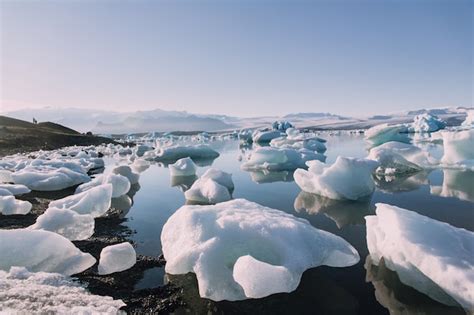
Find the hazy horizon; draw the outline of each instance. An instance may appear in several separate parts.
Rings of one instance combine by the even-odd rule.
[[[364,116],[412,109],[457,106],[472,107],[473,92],[472,39],[473,5],[471,1],[354,1],[299,1],[295,2],[237,1],[174,1],[116,1],[91,1],[1,2],[1,53],[0,112],[48,106],[55,108],[88,108],[123,112],[156,109],[183,111],[199,114],[219,114],[242,117],[281,115],[299,112],[326,112],[350,116]]]

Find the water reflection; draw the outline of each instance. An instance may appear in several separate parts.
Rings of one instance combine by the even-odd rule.
[[[359,314],[359,304],[357,299],[335,281],[325,276],[323,268],[313,268],[305,272],[297,289],[291,293],[284,293],[276,294],[260,299],[251,299],[240,301],[231,302],[227,301],[215,302],[211,300],[204,299],[199,296],[197,280],[194,274],[190,273],[183,275],[165,275],[165,283],[169,283],[183,289],[184,294],[183,298],[186,306],[174,312],[177,314],[184,314],[188,313],[197,314],[308,314]]]
[[[391,270],[386,267],[383,259],[381,259],[378,266],[374,265],[370,256],[367,256],[366,261],[364,266],[367,272],[366,277],[366,281],[372,283],[375,289],[375,294],[377,301],[390,311],[390,314],[405,314],[409,315],[413,314],[420,315],[424,314],[429,315],[443,315],[466,314],[461,307],[452,306],[448,306],[434,300],[413,288],[402,283],[399,278],[396,272]]]
[[[131,187],[127,194],[122,196],[111,199],[111,207],[107,214],[108,218],[109,217],[115,216],[119,218],[124,218],[128,214],[130,210],[133,205],[133,198],[138,191],[139,191],[141,187],[139,183],[131,185]]]
[[[443,182],[442,186],[430,186],[430,190],[431,194],[436,195],[443,197],[453,197],[458,199],[467,201],[474,202],[474,171],[461,170],[443,169]]]
[[[282,182],[290,182],[294,181],[293,174],[295,172],[289,171],[279,171],[275,172],[265,171],[251,171],[250,174],[252,181],[259,184],[265,183]]]
[[[414,174],[398,175],[375,175],[374,178],[375,183],[378,189],[384,192],[391,193],[404,192],[413,191],[419,189],[423,185],[428,185],[429,183],[428,177],[430,172],[428,171],[422,171]]]
[[[304,211],[311,215],[316,214],[323,214],[333,220],[339,228],[341,228],[347,225],[365,224],[365,216],[374,213],[374,209],[371,204],[372,195],[356,201],[346,200],[335,200],[322,196],[301,191],[294,201],[294,207],[297,212],[302,212]]]
[[[198,178],[195,174],[190,176],[171,176],[171,187],[177,187],[183,192],[187,191],[197,179]]]

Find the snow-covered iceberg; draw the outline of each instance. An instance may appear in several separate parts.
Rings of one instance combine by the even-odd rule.
[[[196,175],[196,172],[197,168],[191,158],[187,157],[188,158],[183,158],[178,160],[173,164],[169,164],[170,175],[173,176],[192,176]]]
[[[4,215],[10,215],[19,214],[23,215],[28,213],[30,212],[32,208],[32,204],[31,203],[27,201],[18,200],[13,196],[11,195],[7,196],[9,195],[5,196],[0,196],[0,213]]]
[[[24,267],[33,272],[39,271],[60,273],[66,275],[72,275],[83,271],[95,264],[96,260],[89,253],[84,253],[75,247],[73,243],[64,237],[56,233],[40,230],[18,229],[12,230],[0,230],[0,254],[1,252],[0,267],[1,270],[7,271],[14,266]]]
[[[442,158],[441,163],[448,166],[452,166],[462,168],[469,168],[474,169],[474,128],[469,130],[458,131],[450,132],[442,132],[443,140],[444,153]]]
[[[468,310],[474,310],[474,233],[463,229],[454,227],[446,223],[437,221],[408,210],[385,204],[377,204],[376,216],[366,216],[367,232],[367,243],[372,261],[377,265],[383,257],[386,266],[390,269],[397,272],[401,282],[414,288],[435,300],[448,305],[454,305],[458,303]]]
[[[112,198],[117,198],[125,194],[129,191],[131,186],[130,182],[127,177],[117,174],[110,173],[106,175],[102,174],[97,175],[94,179],[89,182],[80,185],[76,188],[75,193],[76,194],[84,192],[92,188],[105,184],[112,184]]]
[[[268,143],[272,140],[276,138],[278,138],[285,134],[277,130],[263,131],[258,130],[252,135],[252,139],[254,143]]]
[[[370,128],[365,131],[365,139],[370,142],[373,146],[377,146],[390,141],[396,141],[406,143],[410,143],[410,139],[407,134],[408,130],[407,125],[398,124],[394,125],[386,124],[381,124]]]
[[[367,158],[379,162],[380,166],[377,168],[376,172],[380,174],[390,175],[417,172],[422,170],[425,168],[433,168],[440,162],[427,152],[413,145],[394,141],[390,141],[371,149]]]
[[[93,235],[95,223],[94,219],[91,215],[85,214],[79,214],[76,212],[68,209],[48,208],[44,213],[37,218],[35,223],[27,228],[29,229],[50,231],[61,235],[72,241],[77,240],[84,240],[89,238]]]
[[[8,190],[12,195],[20,195],[28,193],[32,191],[27,187],[25,185],[13,184],[0,184],[0,189]]]
[[[378,162],[372,160],[343,157],[339,156],[332,165],[327,165],[316,160],[307,162],[309,170],[297,169],[293,175],[296,183],[304,191],[320,195],[333,199],[346,199],[355,200],[369,195],[374,191],[375,187],[372,174],[378,165]]]
[[[241,169],[248,171],[256,171],[260,170],[273,171],[294,170],[298,168],[306,168],[306,161],[317,160],[324,162],[326,158],[324,155],[307,150],[282,149],[271,147],[259,147],[251,155],[249,160],[241,165]]]
[[[353,265],[359,261],[359,255],[353,247],[340,237],[313,227],[307,221],[278,210],[273,209],[242,199],[238,199],[211,206],[183,206],[172,215],[163,227],[161,238],[164,256],[167,262],[165,269],[168,274],[183,274],[194,271],[198,280],[200,296],[217,301],[224,300],[240,300],[250,298],[258,298],[281,292],[290,292],[297,289],[302,273],[307,269],[322,265],[341,267]]]
[[[45,166],[37,167],[29,166],[11,174],[12,181],[16,184],[21,184],[27,186],[29,189],[39,191],[53,191],[60,190],[86,182],[90,180],[89,176],[83,171],[72,170],[64,167],[56,168]]]
[[[178,145],[166,146],[158,148],[156,154],[155,160],[163,162],[173,162],[179,159],[189,157],[195,161],[201,159],[214,159],[218,157],[219,153],[211,148],[210,146],[202,144],[197,145]]]
[[[232,175],[230,174],[216,169],[210,168],[197,180],[193,184],[190,189],[185,192],[186,200],[199,203],[208,203],[212,204],[230,200],[232,191],[234,190],[234,185],[232,179]]]
[[[101,275],[105,275],[126,270],[134,266],[136,262],[136,253],[132,245],[126,241],[122,243],[113,245],[105,247],[101,252],[100,257],[98,268],[98,273]]]
[[[64,208],[75,211],[80,214],[88,214],[94,217],[99,217],[105,214],[110,207],[113,189],[111,184],[103,184],[80,193],[56,200],[50,202],[49,207],[60,208]]]
[[[297,130],[293,128],[289,128],[286,132],[286,135],[278,138],[276,138],[270,141],[270,145],[274,147],[282,148],[297,149],[305,149],[318,152],[319,153],[324,153],[327,149],[325,144],[326,140],[322,139],[311,133],[302,133]]]
[[[37,272],[35,273],[29,272],[25,267],[13,267],[6,271],[0,271],[0,313],[5,314],[71,314],[75,315],[86,314],[118,314],[121,307],[126,305],[120,300],[115,300],[111,297],[105,296],[94,295],[89,292],[72,279],[58,273]]]
[[[440,119],[436,116],[428,114],[429,113],[423,113],[425,114],[418,115],[414,117],[414,119],[413,123],[409,126],[408,131],[411,132],[423,133],[426,132],[435,132],[446,127],[446,123]]]

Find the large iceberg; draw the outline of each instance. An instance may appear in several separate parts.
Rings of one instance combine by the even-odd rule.
[[[5,314],[71,314],[75,315],[86,314],[118,314],[121,307],[126,305],[120,300],[114,300],[110,297],[90,294],[88,291],[70,278],[57,273],[38,272],[34,273],[30,272],[24,267],[13,267],[6,272],[0,270],[0,313]]]
[[[185,192],[185,198],[189,201],[200,203],[217,203],[230,200],[232,191],[234,190],[234,185],[232,179],[232,175],[230,174],[216,169],[210,168],[197,180],[193,184],[190,189]]]
[[[27,201],[17,200],[14,196],[10,195],[10,196],[6,195],[8,196],[0,196],[0,213],[4,215],[10,215],[19,214],[23,215],[28,213],[30,212],[32,208],[32,204],[31,203]]]
[[[340,155],[332,165],[327,165],[316,160],[307,162],[309,170],[297,169],[294,174],[295,183],[304,191],[324,196],[333,199],[346,199],[355,200],[369,195],[374,191],[375,187],[372,174],[378,165],[378,162],[372,160],[342,157]]]
[[[165,162],[173,162],[179,159],[188,157],[194,160],[205,159],[214,159],[218,157],[219,153],[212,149],[210,146],[202,144],[197,145],[174,145],[161,147],[157,149],[155,160]]]
[[[424,114],[418,115],[414,117],[414,122],[410,125],[409,129],[408,127],[409,132],[415,132],[419,133],[428,132],[433,132],[437,131],[446,127],[446,123],[440,119],[436,116],[426,113]]]
[[[126,241],[122,243],[113,245],[105,247],[101,252],[100,257],[98,268],[98,273],[101,275],[105,275],[126,270],[134,266],[136,262],[136,253],[132,245]]]
[[[72,170],[65,167],[55,168],[48,166],[41,166],[39,167],[29,166],[11,174],[12,181],[16,184],[21,184],[27,186],[30,190],[45,191],[53,191],[60,190],[86,182],[90,180],[89,176],[83,171]]]
[[[81,252],[71,241],[56,233],[40,230],[18,229],[12,230],[0,230],[0,254],[1,252],[0,267],[1,270],[7,271],[13,266],[25,267],[29,270],[35,272],[40,271],[60,273],[66,275],[72,275],[83,271],[95,264],[96,260],[90,254]]]
[[[211,206],[183,206],[172,215],[163,227],[161,238],[164,256],[167,262],[165,268],[168,274],[183,274],[194,271],[198,280],[200,296],[217,301],[224,300],[240,300],[248,298],[258,298],[281,292],[291,292],[298,286],[302,273],[307,269],[322,265],[341,267],[353,265],[359,261],[359,255],[351,245],[341,238],[328,232],[314,228],[307,221],[278,210],[273,209],[243,199],[239,199]]]
[[[48,208],[44,213],[37,218],[35,223],[27,228],[30,229],[51,231],[59,234],[70,240],[84,240],[89,238],[93,235],[95,223],[94,219],[91,215],[85,214],[79,214],[76,212],[68,209]]]
[[[326,158],[324,155],[303,149],[301,150],[287,149],[283,149],[271,147],[262,147],[256,149],[251,155],[249,160],[241,165],[241,169],[248,171],[260,171],[258,170],[274,171],[293,170],[299,168],[306,168],[306,161],[317,160],[324,162]]]
[[[446,165],[463,167],[474,168],[474,129],[469,130],[450,132],[442,132],[443,140],[444,154],[441,160],[442,163]]]
[[[390,175],[415,172],[421,171],[425,168],[433,168],[439,161],[433,157],[427,152],[413,145],[394,141],[390,141],[371,149],[367,158],[373,160],[378,161],[381,165],[376,169],[377,173],[382,174]]]
[[[281,137],[283,133],[277,130],[263,131],[258,130],[252,135],[252,139],[254,143],[268,143],[273,139]]]
[[[385,204],[378,203],[375,216],[366,216],[367,232],[367,245],[373,262],[377,265],[383,257],[386,266],[398,274],[400,281],[426,294],[433,299],[448,305],[455,305],[454,300],[468,310],[474,310],[474,233],[463,229],[454,227],[446,223],[437,221],[408,210]]]
[[[56,200],[50,202],[49,207],[64,208],[75,211],[80,214],[89,214],[95,217],[99,217],[105,214],[110,207],[113,189],[111,184],[103,184],[80,193]]]
[[[173,176],[192,176],[196,175],[196,172],[197,168],[191,158],[187,157],[188,158],[183,158],[178,160],[173,164],[169,164],[170,175]]]
[[[410,139],[407,134],[408,130],[407,125],[399,124],[394,125],[386,124],[381,124],[370,128],[365,131],[365,139],[370,142],[373,146],[377,146],[390,141],[396,141],[400,142],[409,143]]]
[[[112,184],[112,198],[117,198],[129,192],[131,186],[130,182],[127,177],[117,174],[110,173],[106,175],[102,174],[98,175],[92,180],[89,182],[79,185],[76,189],[75,193],[77,194],[88,190],[95,187],[105,184]]]

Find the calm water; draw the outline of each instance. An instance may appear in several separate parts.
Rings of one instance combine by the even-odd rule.
[[[306,219],[316,228],[325,230],[343,237],[358,250],[361,260],[357,265],[345,268],[317,267],[306,272],[298,289],[290,294],[279,294],[263,299],[238,302],[223,302],[217,303],[199,298],[195,278],[191,276],[167,276],[162,268],[153,268],[146,271],[142,280],[134,286],[138,289],[160,286],[167,280],[184,285],[186,301],[193,312],[230,313],[290,313],[345,314],[387,314],[391,311],[407,314],[463,314],[460,309],[447,307],[400,283],[396,275],[382,266],[376,267],[366,262],[367,250],[364,216],[374,213],[376,203],[380,202],[392,204],[450,224],[474,231],[474,173],[468,172],[435,170],[429,173],[417,174],[411,177],[377,181],[378,188],[371,197],[359,202],[345,202],[335,201],[302,192],[293,181],[291,171],[269,174],[240,171],[239,155],[245,156],[252,148],[240,149],[238,141],[212,142],[213,147],[221,153],[211,166],[232,173],[235,185],[234,198],[244,198]],[[133,205],[127,215],[128,220],[125,224],[136,233],[132,236],[138,254],[153,255],[161,254],[160,234],[165,221],[186,201],[179,185],[193,183],[172,183],[167,167],[156,164],[141,174],[140,189],[135,193]],[[366,145],[361,136],[334,136],[326,135],[328,163],[333,162],[338,155],[362,157],[367,156]],[[442,155],[442,149],[429,144],[428,149],[436,156]],[[202,174],[209,166],[199,168],[198,173]]]

